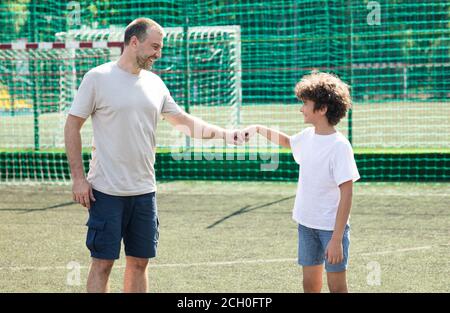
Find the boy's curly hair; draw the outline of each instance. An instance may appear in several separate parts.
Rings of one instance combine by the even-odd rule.
[[[303,76],[302,78],[297,84],[295,88],[295,93],[298,99],[302,101],[310,100],[314,102],[314,111],[327,107],[326,117],[331,125],[337,125],[351,107],[350,87],[336,76],[332,74],[321,72],[311,72],[313,73]]]

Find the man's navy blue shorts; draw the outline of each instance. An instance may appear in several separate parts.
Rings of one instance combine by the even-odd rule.
[[[155,192],[134,196],[116,196],[105,194],[96,190],[92,190],[96,201],[92,201],[87,224],[88,228],[87,234],[86,245],[91,253],[91,257],[111,260],[119,258],[122,238],[124,243],[125,251],[125,255],[141,258],[152,258],[156,256],[157,247],[159,236],[159,222],[157,209]]]

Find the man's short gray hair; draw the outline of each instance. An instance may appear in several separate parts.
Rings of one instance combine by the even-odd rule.
[[[146,39],[149,30],[154,30],[158,31],[161,35],[165,36],[164,29],[158,23],[151,19],[147,18],[138,18],[133,21],[127,26],[125,32],[124,41],[125,47],[129,44],[132,36],[136,36],[139,41],[142,42]]]

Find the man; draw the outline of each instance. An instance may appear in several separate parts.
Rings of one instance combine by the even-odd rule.
[[[158,220],[155,193],[156,189],[154,165],[155,159],[155,137],[157,122],[161,115],[175,127],[190,137],[207,139],[218,138],[233,144],[240,144],[244,141],[241,132],[228,130],[209,124],[186,113],[176,104],[162,80],[156,75],[147,71],[162,54],[164,30],[158,23],[146,18],[138,18],[128,25],[125,32],[123,53],[118,61],[104,64],[89,71],[84,77],[69,113],[65,127],[65,141],[73,182],[73,200],[89,209],[88,230],[86,244],[91,253],[92,260],[87,285],[87,292],[107,292],[109,288],[108,280],[115,259],[119,258],[121,242],[123,238],[126,255],[126,265],[124,281],[124,292],[147,292],[147,267],[149,258],[155,257],[158,240]],[[81,156],[81,142],[80,129],[88,116],[91,116],[94,135],[93,142],[92,159],[87,179],[84,174]]]

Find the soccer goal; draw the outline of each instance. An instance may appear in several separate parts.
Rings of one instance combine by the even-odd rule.
[[[47,151],[64,148],[63,131],[66,116],[84,74],[91,69],[106,62],[117,60],[121,54],[124,29],[115,27],[107,29],[87,29],[73,30],[56,34],[56,43],[29,43],[23,42],[0,45],[0,125],[0,149]],[[186,29],[180,28],[165,28],[167,34],[164,40],[163,57],[157,62],[152,70],[164,80],[177,103],[187,111],[209,122],[226,127],[236,127],[240,124],[241,85],[240,26],[203,26]],[[201,141],[189,141],[165,123],[160,123],[158,127],[157,143],[159,148],[188,147],[201,147]],[[89,120],[82,132],[84,148],[89,148],[91,144],[92,132]]]

